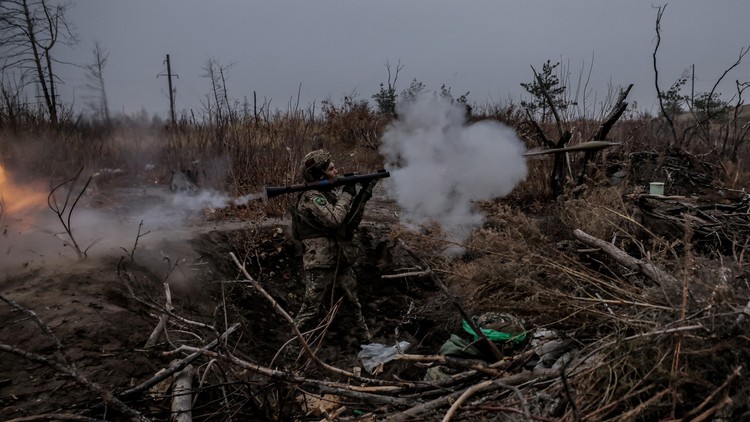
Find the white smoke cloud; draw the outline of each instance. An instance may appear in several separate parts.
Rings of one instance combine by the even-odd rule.
[[[380,152],[386,160],[386,168],[391,172],[391,180],[386,183],[390,195],[402,209],[402,216],[406,223],[420,223],[430,220],[437,221],[449,235],[457,237],[454,241],[465,240],[471,230],[481,224],[484,216],[474,206],[474,202],[505,196],[527,176],[527,166],[523,156],[525,148],[512,129],[496,121],[483,121],[467,124],[464,107],[438,95],[423,93],[412,101],[401,104],[398,110],[399,118],[388,127],[383,135]]]
[[[200,229],[195,223],[204,219],[206,210],[218,209],[260,198],[260,194],[251,194],[235,199],[214,190],[200,190],[196,192],[172,192],[165,186],[155,186],[136,188],[115,188],[110,192],[104,192],[104,197],[113,199],[101,205],[89,192],[84,194],[70,216],[69,222],[73,235],[81,250],[85,250],[89,261],[102,257],[115,257],[127,255],[135,248],[136,261],[162,275],[178,262],[189,262],[200,257],[192,248],[191,241]],[[61,222],[49,208],[41,204],[36,208],[20,213],[0,213],[0,274],[11,275],[35,269],[47,269],[58,270],[77,263],[77,255]],[[187,282],[193,277],[183,264],[170,274],[169,281]],[[67,222],[70,203],[63,214],[63,219]]]
[[[172,200],[172,206],[176,209],[195,212],[200,211],[206,208],[226,208],[231,204],[233,199],[224,194],[214,190],[201,190],[193,194],[181,192],[176,193]]]

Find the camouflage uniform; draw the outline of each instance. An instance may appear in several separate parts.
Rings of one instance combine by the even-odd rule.
[[[496,344],[502,352],[510,351],[526,339],[526,331],[523,326],[523,321],[513,315],[495,312],[486,312],[474,318],[475,325],[480,328],[488,339]],[[464,320],[463,329],[472,335],[473,340],[467,340],[456,334],[451,334],[449,339],[441,346],[439,353],[448,356],[453,356],[465,359],[479,359],[489,362],[494,362],[498,359],[484,342],[478,341],[478,337],[470,326]],[[424,377],[425,381],[445,380],[450,379],[459,370],[443,365],[438,365],[428,369]]]
[[[350,211],[352,207],[354,198],[350,192],[342,191],[322,191],[312,190],[301,193],[296,208],[299,217],[298,228],[301,240],[304,246],[303,263],[306,287],[302,305],[294,321],[301,331],[312,328],[311,323],[315,320],[322,305],[326,291],[338,286],[343,292],[344,298],[349,301],[354,309],[354,317],[357,327],[356,335],[360,341],[369,342],[371,337],[361,311],[361,306],[356,293],[357,285],[356,278],[352,265],[354,261],[354,247],[350,240],[351,231],[358,221],[352,222]]]

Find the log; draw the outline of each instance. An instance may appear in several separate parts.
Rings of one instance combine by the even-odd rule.
[[[617,262],[622,265],[631,270],[639,272],[658,284],[677,285],[681,284],[674,277],[666,273],[654,265],[635,258],[608,242],[597,238],[586,233],[579,229],[575,229],[573,233],[577,239],[590,246],[597,247],[610,256]]]
[[[171,411],[170,422],[192,422],[192,383],[195,372],[192,365],[187,365],[185,368],[174,376],[174,382],[171,407]]]

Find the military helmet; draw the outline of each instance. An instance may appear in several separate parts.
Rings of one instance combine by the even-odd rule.
[[[526,336],[526,332],[523,326],[523,321],[511,314],[494,312],[485,312],[478,316],[473,318],[475,324],[485,335],[489,340],[497,342],[500,341],[506,341],[519,342],[524,340]],[[473,335],[476,339],[478,336],[467,322],[463,320],[463,327],[466,332]]]
[[[306,181],[317,181],[323,176],[330,163],[332,158],[330,153],[323,149],[316,150],[309,153],[303,158],[300,170],[303,177]]]

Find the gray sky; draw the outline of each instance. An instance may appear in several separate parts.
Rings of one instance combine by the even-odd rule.
[[[656,6],[665,3],[635,0],[448,1],[444,0],[287,0],[269,1],[227,0],[200,1],[194,0],[75,0],[67,15],[82,42],[59,58],[81,64],[93,62],[92,43],[97,39],[110,55],[104,76],[112,113],[134,113],[144,110],[165,115],[168,109],[167,78],[156,76],[166,73],[165,55],[170,54],[175,81],[177,110],[192,109],[199,113],[210,85],[203,69],[209,57],[228,68],[229,97],[240,100],[257,92],[258,100],[270,99],[272,108],[285,109],[296,97],[301,83],[300,103],[304,106],[329,98],[338,104],[344,96],[356,93],[358,99],[369,99],[387,79],[386,62],[403,65],[396,88],[400,93],[415,78],[434,91],[445,83],[456,97],[468,91],[470,101],[480,104],[519,101],[525,93],[519,84],[532,80],[531,65],[538,69],[548,59],[561,62],[570,70],[570,90],[577,88],[579,75],[592,67],[588,105],[602,101],[609,88],[635,83],[629,99],[652,111],[656,100],[652,55],[655,43]],[[721,74],[738,58],[741,48],[750,46],[750,0],[677,0],[668,4],[662,22],[662,41],[658,55],[661,88],[665,90],[686,70],[695,64],[696,92],[708,91]],[[70,68],[62,71],[64,100],[84,104],[86,78],[82,69]],[[750,81],[750,55],[726,79],[720,90],[726,99],[735,92],[734,80]]]

